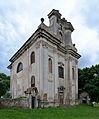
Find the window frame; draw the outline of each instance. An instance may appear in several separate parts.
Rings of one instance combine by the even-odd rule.
[[[19,64],[18,62],[17,69],[17,73],[18,73],[23,70],[23,63],[21,61]]]
[[[31,64],[35,63],[35,52],[33,51],[30,56],[30,60]]]
[[[31,87],[35,87],[35,76],[32,76],[31,79]]]
[[[75,69],[76,68],[72,67],[72,78],[74,81],[75,77]]]
[[[60,78],[64,78],[64,67],[60,66],[58,66],[58,77]]]
[[[54,72],[52,71],[53,69],[52,70],[53,63],[52,62],[52,58],[48,58],[48,72],[50,73]]]

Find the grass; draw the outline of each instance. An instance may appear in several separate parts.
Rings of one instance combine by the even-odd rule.
[[[26,109],[0,109],[0,119],[99,119],[99,107],[94,107],[79,105],[80,106],[76,106],[68,108],[53,108],[37,109],[32,109],[34,110]]]

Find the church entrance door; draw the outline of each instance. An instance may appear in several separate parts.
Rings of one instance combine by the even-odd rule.
[[[59,92],[59,97],[61,106],[63,103],[64,105],[64,93],[63,92]]]
[[[35,108],[35,97],[32,96],[32,108]]]

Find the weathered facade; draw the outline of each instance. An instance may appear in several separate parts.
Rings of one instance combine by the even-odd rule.
[[[30,104],[31,104],[30,108],[35,107],[53,106],[57,106],[65,104],[70,104],[72,105],[77,104],[78,96],[78,68],[77,66],[79,57],[81,56],[77,53],[77,49],[75,48],[75,44],[72,43],[71,34],[72,33],[74,29],[71,23],[66,20],[65,18],[61,18],[61,15],[58,10],[53,10],[48,14],[49,22],[49,26],[44,25],[44,21],[43,17],[41,20],[41,24],[38,27],[38,28],[35,32],[25,43],[14,55],[10,60],[11,64],[7,67],[10,69],[11,75],[11,90],[12,98],[16,98],[20,96],[27,96],[30,100]]]

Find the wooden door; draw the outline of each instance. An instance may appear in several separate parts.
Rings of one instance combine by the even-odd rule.
[[[59,93],[60,104],[64,104],[64,93],[62,92]]]
[[[32,96],[32,108],[35,108],[35,97]]]

